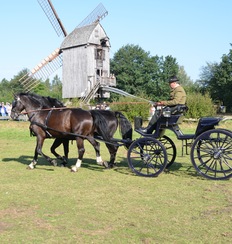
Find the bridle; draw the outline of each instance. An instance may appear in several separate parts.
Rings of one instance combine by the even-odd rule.
[[[43,108],[39,107],[38,109],[29,110],[29,111],[22,112],[24,109],[22,111],[20,112],[16,111],[16,109],[15,108],[17,103],[20,102],[23,106],[25,108],[25,107],[20,98],[18,96],[14,102],[15,105],[13,105],[12,112],[14,112],[14,114],[18,117],[19,115],[23,115],[37,112],[44,111],[56,110],[63,109],[67,109],[67,107],[58,107],[60,108],[55,107],[47,108]]]

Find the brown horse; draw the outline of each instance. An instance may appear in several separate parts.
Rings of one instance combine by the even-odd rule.
[[[64,142],[68,145],[68,140],[76,140],[78,149],[79,156],[76,165],[72,167],[72,171],[77,171],[81,164],[84,153],[84,149],[83,140],[86,139],[92,144],[95,149],[97,158],[97,163],[101,164],[106,167],[109,165],[102,161],[100,154],[100,143],[95,140],[93,136],[96,135],[101,136],[106,143],[111,156],[109,166],[112,167],[114,163],[118,146],[112,143],[109,143],[119,124],[122,134],[123,139],[127,139],[130,143],[132,136],[132,129],[130,124],[123,114],[116,112],[97,110],[86,111],[79,108],[77,109],[68,109],[68,108],[44,110],[39,111],[34,109],[38,100],[37,101],[27,94],[19,94],[15,96],[15,100],[12,105],[12,112],[11,117],[15,120],[24,108],[28,113],[31,124],[30,129],[32,130],[33,134],[37,136],[37,144],[33,161],[28,167],[33,169],[37,162],[38,154],[44,156],[50,163],[54,163],[52,159],[42,153],[42,146],[45,138],[52,137],[57,138],[52,148],[55,150],[56,146]],[[69,155],[67,151],[65,155]]]
[[[32,111],[37,110],[47,109],[54,108],[64,108],[65,106],[64,104],[55,98],[54,98],[47,96],[41,96],[37,94],[33,93],[26,93],[22,92],[17,95],[15,95],[15,97],[19,97],[27,99],[30,101],[30,111],[28,109],[28,112]],[[53,155],[58,159],[62,161],[61,166],[65,166],[68,162],[69,144],[69,140],[64,138],[56,138],[53,143],[50,150]],[[64,154],[64,156],[59,155],[55,149],[62,144],[63,144]],[[53,165],[57,165],[57,161],[53,158],[52,163]]]

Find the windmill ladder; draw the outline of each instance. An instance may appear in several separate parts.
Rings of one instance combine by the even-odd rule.
[[[88,104],[91,99],[93,98],[100,86],[100,80],[99,80],[90,91],[86,96],[82,97],[82,99],[80,101],[81,104]]]

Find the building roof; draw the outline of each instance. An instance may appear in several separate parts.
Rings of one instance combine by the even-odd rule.
[[[84,27],[76,28],[66,37],[62,43],[60,49],[65,49],[80,46],[85,45],[89,43],[94,43],[100,45],[100,41],[102,38],[106,38],[107,36],[104,30],[98,21],[97,23],[93,23]],[[93,34],[95,31],[95,29],[99,29],[100,27],[101,33],[97,34],[99,35],[98,38],[93,38]]]

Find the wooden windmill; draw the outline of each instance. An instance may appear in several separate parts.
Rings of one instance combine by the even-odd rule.
[[[68,35],[55,9],[50,0],[37,0],[52,25],[58,36],[62,35],[64,39],[60,47],[56,49],[33,69],[20,80],[26,91],[30,91],[38,85],[40,79],[45,79],[62,66],[63,66],[62,73],[62,94],[63,98],[82,98],[83,102],[87,103],[92,98],[97,95],[101,97],[109,97],[109,92],[108,92],[100,88],[111,86],[116,86],[116,80],[114,76],[110,75],[110,66],[109,68],[110,59],[109,55],[110,47],[109,39],[104,30],[100,24],[100,20],[104,18],[108,13],[101,3]]]

